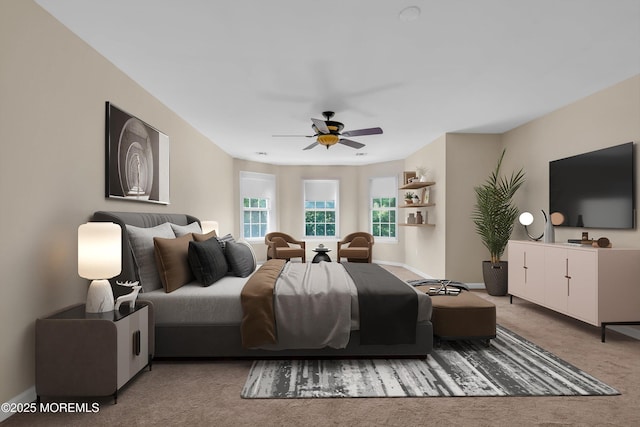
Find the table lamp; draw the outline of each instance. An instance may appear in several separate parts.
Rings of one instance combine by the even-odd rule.
[[[540,236],[536,237],[531,235],[527,227],[533,223],[534,219],[533,215],[529,212],[523,212],[519,217],[519,222],[523,225],[528,236],[531,240],[538,241],[544,236],[544,231]],[[545,224],[547,224],[547,216],[543,209],[541,210],[545,220]]]
[[[218,235],[219,237],[219,225],[217,221],[207,220],[202,220],[201,223],[202,233],[205,234],[215,230],[217,236]]]
[[[87,293],[86,312],[91,313],[109,312],[114,310],[114,300],[112,288],[108,279],[118,275],[121,271],[121,227],[115,223],[107,222],[91,222],[78,226],[78,273],[81,277],[92,280]]]

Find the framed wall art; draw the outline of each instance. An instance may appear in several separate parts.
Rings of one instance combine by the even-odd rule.
[[[416,172],[412,171],[405,171],[403,174],[403,185],[406,185],[411,183],[417,176]]]
[[[169,204],[169,137],[148,124],[107,102],[106,107],[106,197],[127,200],[165,204]]]

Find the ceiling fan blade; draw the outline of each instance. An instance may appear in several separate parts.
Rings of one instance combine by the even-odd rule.
[[[317,141],[313,143],[303,149],[304,150],[308,150],[313,148],[317,145],[319,145],[319,144]]]
[[[315,135],[272,135],[272,137],[302,137],[311,138],[317,136]]]
[[[338,141],[340,143],[356,149],[359,149],[365,146],[366,145],[352,140],[346,139],[343,138]]]
[[[326,125],[325,121],[317,119],[311,118],[311,119],[315,126],[318,131],[323,134],[327,134],[331,132],[330,131]]]
[[[342,133],[343,136],[361,136],[378,134],[382,134],[383,132],[381,128],[377,127],[373,128],[369,128],[356,130],[347,131]]]

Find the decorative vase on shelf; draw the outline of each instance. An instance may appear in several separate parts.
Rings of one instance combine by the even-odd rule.
[[[407,220],[407,224],[414,224],[416,223],[416,219],[414,213],[410,213],[408,216]]]
[[[426,175],[428,171],[429,170],[424,167],[417,167],[416,169],[416,173],[419,182],[427,182],[427,177]]]
[[[421,224],[423,223],[423,219],[422,212],[418,211],[416,214],[416,220],[415,218],[416,224]]]

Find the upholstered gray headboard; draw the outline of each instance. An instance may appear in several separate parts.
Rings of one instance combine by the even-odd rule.
[[[148,228],[157,226],[166,222],[170,222],[179,225],[187,225],[195,221],[200,223],[199,219],[193,216],[185,214],[159,213],[116,212],[108,211],[96,211],[92,217],[92,221],[99,222],[112,222],[121,226],[122,230],[122,271],[120,275],[112,279],[111,282],[120,281],[133,281],[138,280],[137,273],[125,225],[132,225],[138,227]]]

